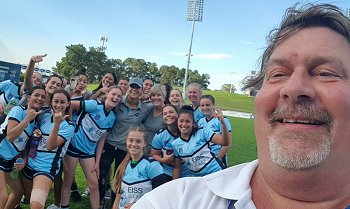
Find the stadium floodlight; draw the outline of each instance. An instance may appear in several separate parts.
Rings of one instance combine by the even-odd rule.
[[[191,37],[190,41],[189,52],[187,55],[187,67],[185,72],[185,76],[183,86],[183,94],[185,95],[186,88],[187,84],[188,74],[189,69],[190,59],[192,55],[191,53],[192,47],[193,37],[195,25],[196,20],[197,21],[202,22],[203,14],[203,6],[204,0],[188,0],[188,4],[187,21],[192,21],[192,28]]]
[[[350,18],[350,8],[347,8],[345,11],[345,15],[349,18]]]
[[[107,45],[106,47],[105,44],[108,40],[108,37],[105,35],[100,35],[100,42],[101,42],[99,47],[97,48],[102,52],[103,52],[107,49]]]

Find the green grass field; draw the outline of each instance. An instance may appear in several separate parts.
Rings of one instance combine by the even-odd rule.
[[[256,144],[255,139],[255,135],[253,129],[253,124],[254,120],[250,119],[246,119],[233,117],[228,117],[230,120],[232,128],[232,140],[233,138],[232,146],[228,154],[229,167],[231,166],[246,162],[248,162],[257,158]],[[218,107],[224,110],[233,110],[247,112],[254,112],[253,103],[253,98],[244,95],[232,94],[224,92],[214,91],[204,91],[204,94],[209,94],[213,95],[216,101]],[[81,193],[85,190],[86,186],[86,180],[82,171],[78,166],[76,174],[76,179],[79,189]],[[70,207],[72,209],[81,209],[90,208],[89,198],[84,198],[80,203],[71,202]],[[51,191],[48,201],[46,202],[46,206],[50,205],[53,201],[53,191]],[[98,84],[92,84],[94,85],[89,85],[88,89],[92,90],[96,88]],[[111,204],[108,200],[108,206],[110,206],[106,208],[111,208]],[[29,207],[24,204],[23,208],[29,209]]]

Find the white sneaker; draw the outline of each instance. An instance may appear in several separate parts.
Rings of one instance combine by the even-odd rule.
[[[84,192],[83,192],[81,196],[84,197],[89,197],[90,193],[89,188],[86,188]]]
[[[110,200],[111,198],[111,189],[108,189],[105,194],[105,198],[106,200]]]
[[[45,209],[59,209],[61,208],[55,205],[56,204],[52,204],[50,205]]]

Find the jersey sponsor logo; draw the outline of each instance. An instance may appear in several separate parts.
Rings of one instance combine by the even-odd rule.
[[[46,122],[46,120],[40,120],[39,125],[41,128]]]
[[[22,143],[24,140],[22,137],[19,137],[18,140],[18,142]]]
[[[138,187],[128,187],[127,190],[128,188],[128,193],[131,194],[139,194],[143,193],[143,189]]]
[[[97,120],[99,120],[101,116],[98,114],[95,116],[96,121]]]
[[[201,154],[191,159],[192,162],[195,163],[200,160],[204,158],[203,154]]]
[[[179,148],[179,153],[182,154],[183,154],[183,149],[181,145]]]

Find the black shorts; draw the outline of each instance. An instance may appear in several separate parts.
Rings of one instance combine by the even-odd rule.
[[[73,145],[69,144],[66,154],[72,157],[79,158],[94,158],[96,155],[95,154],[93,155],[88,154],[84,152],[83,152],[75,147]]]
[[[13,170],[14,164],[16,160],[16,158],[14,158],[11,160],[7,160],[3,159],[0,155],[0,170],[6,172],[11,172]]]
[[[38,171],[34,170],[34,169],[27,165],[26,165],[23,170],[21,170],[22,175],[28,180],[32,181],[36,176],[42,175],[46,176],[51,179],[52,182],[54,180],[54,176],[51,174],[46,172]]]

